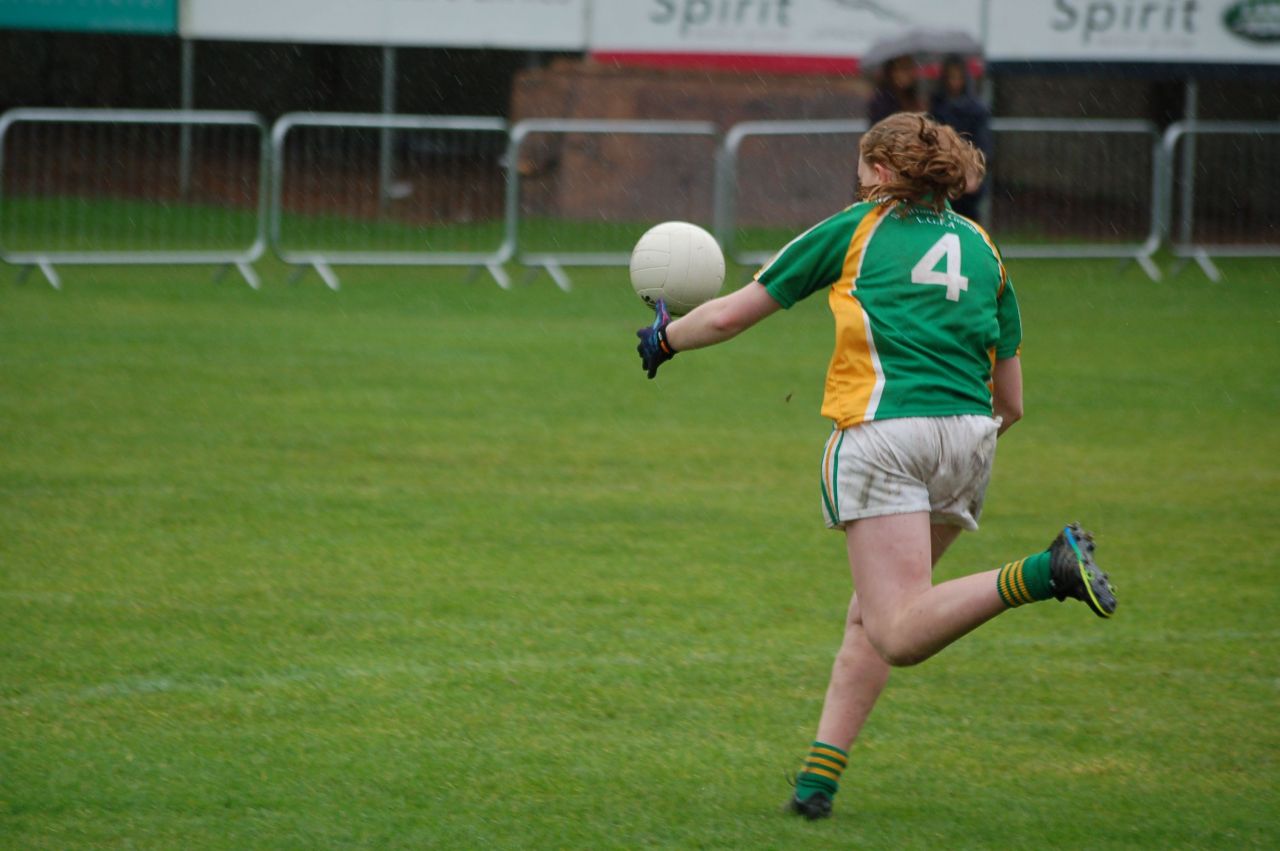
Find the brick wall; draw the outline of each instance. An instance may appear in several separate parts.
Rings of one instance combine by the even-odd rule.
[[[752,75],[612,67],[579,60],[562,60],[545,67],[518,72],[513,85],[511,120],[539,117],[572,118],[710,120],[722,131],[737,123],[750,120],[847,119],[864,116],[871,86],[861,78]],[[520,158],[523,209],[531,215],[628,220],[690,219],[709,222],[715,142],[688,138],[601,137],[545,134],[529,138]],[[744,223],[794,218],[795,199],[825,192],[831,196],[828,213],[849,202],[857,154],[848,140],[820,146],[817,160],[812,149],[802,154],[779,144],[770,145],[767,159],[753,158],[757,165],[744,183],[756,188],[785,183],[785,192],[753,191],[743,212]]]

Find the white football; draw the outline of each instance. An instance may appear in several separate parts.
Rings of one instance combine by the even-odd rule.
[[[630,260],[630,280],[637,294],[650,306],[663,298],[671,314],[680,315],[715,297],[723,285],[725,270],[724,256],[714,237],[700,226],[680,221],[669,221],[654,226],[641,237],[634,248]]]

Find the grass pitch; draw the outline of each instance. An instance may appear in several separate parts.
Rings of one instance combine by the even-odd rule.
[[[841,537],[821,529],[817,465],[827,427],[817,413],[832,331],[821,299],[815,298],[720,348],[678,357],[651,383],[641,375],[631,333],[647,320],[620,271],[577,271],[569,296],[542,280],[505,293],[460,271],[345,270],[340,294],[268,269],[263,291],[209,282],[205,270],[64,270],[65,292],[0,277],[0,846],[15,848],[969,848],[1271,848],[1280,834],[1276,557],[1280,506],[1280,265],[1235,261],[1216,287],[1190,269],[1162,285],[1109,263],[1013,263],[1026,329],[1027,419],[1003,438],[982,532],[958,541],[939,571],[943,578],[990,567],[1045,546],[1059,522],[1077,518],[1099,531],[1099,557],[1120,589],[1118,617],[1102,623],[1081,606],[1048,603],[1011,612],[918,668],[897,672],[854,752],[833,820],[812,825],[777,813],[812,733],[850,589]]]

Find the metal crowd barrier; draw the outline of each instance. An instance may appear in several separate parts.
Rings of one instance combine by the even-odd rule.
[[[282,116],[272,128],[273,172],[269,240],[275,254],[287,264],[314,269],[332,290],[339,287],[333,265],[404,265],[459,266],[486,269],[499,285],[509,289],[510,280],[503,266],[513,253],[513,229],[505,215],[508,176],[504,157],[509,140],[507,122],[497,118],[295,113]]]
[[[317,272],[335,290],[334,265],[458,265],[487,270],[502,287],[511,286],[504,264],[515,261],[533,275],[544,269],[563,290],[571,287],[565,266],[626,264],[635,241],[652,223],[675,218],[712,225],[729,258],[743,264],[762,262],[798,232],[850,203],[856,190],[856,150],[865,120],[748,122],[731,127],[721,141],[712,122],[533,119],[511,126],[497,118],[324,114],[286,114],[269,133],[259,116],[244,112],[52,109],[15,109],[0,116],[0,261],[40,270],[56,288],[58,264],[214,264],[236,268],[255,289],[259,280],[251,265],[270,246],[285,263]],[[995,119],[986,220],[1009,258],[1131,258],[1157,280],[1153,254],[1165,240],[1182,262],[1193,260],[1217,281],[1211,256],[1280,256],[1280,201],[1271,189],[1280,184],[1280,123],[1200,122],[1174,124],[1161,137],[1150,122],[1047,119]]]
[[[857,185],[858,140],[869,124],[866,120],[841,121],[767,121],[738,123],[727,132],[720,152],[715,230],[727,257],[742,265],[766,262],[790,237],[852,203]]]
[[[1160,139],[1156,126],[1144,120],[1032,119],[992,119],[994,148],[985,190],[990,204],[987,222],[1004,255],[1011,258],[1121,258],[1136,261],[1153,281],[1162,276],[1152,257],[1161,242],[1159,211],[1162,195]]]
[[[627,266],[634,242],[654,223],[674,219],[710,224],[716,191],[715,168],[717,131],[713,123],[696,121],[532,119],[519,122],[512,128],[507,160],[514,174],[507,195],[507,229],[513,235],[515,260],[535,273],[544,269],[561,289],[568,291],[572,285],[564,266]]]
[[[251,264],[264,253],[267,163],[266,128],[260,117],[248,112],[76,109],[14,109],[0,116],[0,260],[41,271],[52,286],[60,288],[57,264],[214,264],[236,268],[252,288],[260,284]]]
[[[996,144],[985,189],[991,228],[1005,256],[1035,258],[1128,258],[1137,262],[1155,280],[1161,275],[1151,257],[1161,241],[1156,210],[1160,194],[1158,132],[1149,122],[1039,119],[996,119],[991,123]],[[749,122],[736,125],[726,134],[721,154],[716,231],[729,257],[742,264],[762,263],[791,236],[852,202],[856,191],[857,143],[867,121],[823,121]]]
[[[1163,136],[1164,176],[1161,183],[1172,189],[1163,200],[1161,214],[1170,250],[1183,263],[1193,259],[1213,282],[1221,281],[1221,274],[1210,258],[1215,255],[1237,257],[1280,257],[1280,200],[1275,192],[1280,182],[1280,123],[1222,122],[1179,122],[1168,127]]]

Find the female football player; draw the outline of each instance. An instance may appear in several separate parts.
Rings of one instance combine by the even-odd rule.
[[[794,238],[742,289],[706,303],[674,322],[660,302],[652,325],[639,331],[641,360],[650,378],[674,354],[723,342],[779,310],[824,289],[835,320],[836,342],[827,373],[822,413],[834,422],[821,459],[822,505],[826,526],[844,531],[855,590],[813,744],[787,808],[812,820],[829,816],[850,748],[887,681],[890,667],[918,664],[976,627],[1013,607],[1051,598],[1083,600],[1098,616],[1109,617],[1117,607],[1113,589],[1093,559],[1093,538],[1074,524],[1063,527],[1047,549],[993,569],[934,585],[931,570],[961,530],[976,530],[999,436],[1022,417],[1021,326],[1016,296],[999,252],[981,226],[951,210],[947,199],[957,198],[984,173],[983,155],[956,133],[918,113],[898,113],[870,127],[859,142],[860,201]]]

